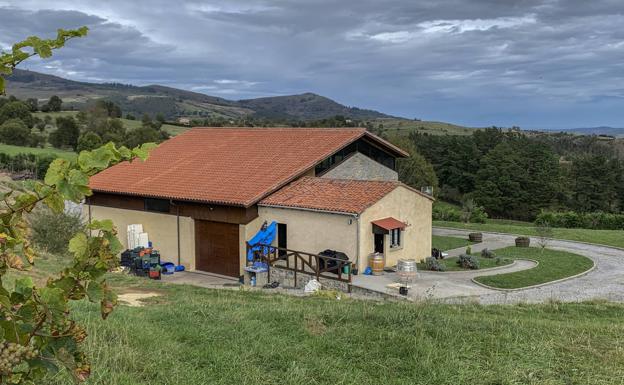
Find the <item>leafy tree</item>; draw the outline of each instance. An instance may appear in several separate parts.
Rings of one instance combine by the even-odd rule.
[[[49,106],[49,111],[56,112],[57,112],[61,111],[62,107],[62,99],[56,95],[53,95],[49,100],[47,103],[48,108]]]
[[[13,101],[5,104],[0,108],[0,124],[1,124],[10,119],[19,119],[23,121],[28,127],[32,128],[34,124],[34,119],[30,111],[29,107],[26,103],[19,101]]]
[[[73,117],[69,116],[67,117],[57,117],[56,122],[57,130],[51,133],[49,139],[50,142],[54,147],[59,148],[70,147],[75,150],[78,142],[80,131],[76,121]]]
[[[94,109],[98,109],[106,112],[106,115],[111,118],[119,118],[122,116],[122,112],[121,108],[112,101],[102,100],[98,100],[95,104]]]
[[[83,134],[79,137],[78,143],[76,151],[80,152],[83,151],[89,151],[97,148],[102,145],[102,140],[99,135],[93,132],[88,131]]]
[[[123,123],[120,119],[114,118],[116,119],[108,119],[105,123],[101,125],[97,131],[98,135],[101,137],[103,142],[107,142],[111,141],[117,144],[123,143],[126,136],[126,129]]]
[[[156,142],[157,143],[161,142],[169,137],[165,131],[158,130],[148,126],[143,126],[128,132],[125,141],[125,145],[130,147],[137,146],[144,143]]]
[[[31,133],[31,131],[22,120],[18,119],[11,119],[4,122],[0,127],[0,139],[3,143],[20,146],[26,146],[29,144]]]
[[[26,101],[26,103],[29,107],[31,112],[37,112],[39,108],[38,101],[36,98],[28,98]]]
[[[419,190],[423,187],[428,186],[432,186],[435,194],[437,192],[438,184],[438,180],[432,166],[423,156],[419,154],[417,148],[408,140],[403,139],[399,140],[395,140],[394,143],[395,144],[409,153],[410,157],[397,160],[397,170],[399,175],[399,179],[406,184]]]

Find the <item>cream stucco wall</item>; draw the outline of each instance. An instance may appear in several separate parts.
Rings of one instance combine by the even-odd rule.
[[[154,249],[159,250],[163,261],[177,263],[178,250],[176,216],[174,215],[150,212],[91,205],[91,218],[96,219],[111,219],[117,228],[120,241],[127,249],[127,226],[131,224],[142,224],[144,231],[148,233],[149,239],[153,244]],[[195,239],[194,222],[192,218],[180,216],[180,260],[187,270],[195,270]],[[84,205],[83,210],[86,218],[88,215],[89,205]]]
[[[385,235],[384,244],[385,248],[386,266],[396,265],[398,259],[409,258],[420,260],[430,256],[431,250],[432,224],[432,201],[425,197],[403,186],[399,186],[361,214],[360,222],[361,240],[360,244],[361,262],[359,268],[364,269],[368,264],[367,258],[374,250],[374,236],[372,232],[372,221],[392,217],[408,224],[402,235],[402,247],[397,249],[390,248],[390,234]]]
[[[332,249],[344,252],[349,256],[352,262],[356,263],[361,272],[368,266],[368,257],[374,250],[374,237],[371,221],[392,217],[409,224],[402,234],[402,248],[394,249],[389,247],[389,235],[385,235],[385,253],[387,265],[395,265],[400,258],[423,259],[430,255],[432,230],[432,201],[405,187],[399,186],[375,204],[368,208],[359,216],[311,211],[291,208],[259,207],[259,217],[246,226],[241,225],[241,234],[245,234],[244,239],[249,240],[258,230],[264,221],[283,223],[287,224],[288,248],[304,252],[317,253],[326,249]],[[240,254],[244,259],[244,245]]]
[[[246,241],[253,237],[265,220],[270,223],[274,221],[287,225],[287,248],[294,250],[311,253],[318,253],[326,249],[331,249],[343,252],[354,262],[357,254],[357,218],[350,215],[285,208],[264,207],[260,206],[258,211],[259,217],[247,225]]]

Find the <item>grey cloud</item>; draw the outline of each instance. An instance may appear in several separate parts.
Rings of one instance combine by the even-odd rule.
[[[50,61],[38,61],[27,65],[32,68],[83,80],[117,81],[138,84],[159,83],[232,98],[240,98],[312,91],[328,96],[346,104],[376,109],[395,114],[478,126],[491,125],[554,126],[621,125],[624,110],[619,103],[624,95],[624,77],[621,64],[624,58],[624,2],[613,0],[586,1],[574,0],[445,0],[429,1],[327,0],[307,1],[231,0],[227,2],[184,1],[86,1],[82,2],[22,0],[0,9],[0,43],[7,44],[32,34],[51,35],[57,27],[69,28],[85,24],[92,28],[88,38],[74,41]]]

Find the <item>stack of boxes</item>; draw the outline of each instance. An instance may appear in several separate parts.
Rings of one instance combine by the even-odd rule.
[[[139,247],[138,247],[124,251],[121,255],[121,265],[129,268],[132,273],[138,276],[148,276],[153,279],[160,279],[161,277],[160,253],[158,251],[151,248]]]

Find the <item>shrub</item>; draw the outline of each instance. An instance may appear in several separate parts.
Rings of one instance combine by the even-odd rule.
[[[492,251],[486,248],[481,251],[481,257],[486,258],[493,259],[491,258],[497,258],[497,261],[498,263],[498,259],[496,256],[496,254]]]
[[[607,230],[619,230],[624,229],[624,214],[615,214],[602,212],[580,213],[572,211],[561,212],[543,211],[537,216],[535,223],[537,226],[547,224],[553,227],[574,228],[602,229]]]
[[[465,251],[466,254],[472,254],[472,250],[470,246],[468,246]]]
[[[445,271],[446,269],[445,265],[441,263],[436,259],[432,257],[427,257],[425,260],[425,269],[431,271]]]
[[[78,231],[83,231],[85,227],[80,214],[63,212],[59,214],[55,213],[48,209],[41,209],[32,213],[29,219],[31,224],[32,232],[32,239],[35,244],[42,249],[52,253],[65,253],[70,240]]]
[[[461,213],[457,208],[434,205],[432,215],[434,220],[457,222],[461,221]]]
[[[29,143],[31,135],[31,131],[25,123],[20,119],[15,118],[7,120],[0,126],[0,140],[4,143],[12,145],[23,146],[27,146]]]
[[[465,254],[463,254],[459,256],[457,263],[460,266],[465,269],[479,269],[479,263],[478,259],[474,256]]]
[[[485,223],[488,217],[487,213],[486,213],[484,208],[481,206],[477,206],[473,211],[471,217],[470,215],[469,221],[472,223]]]

